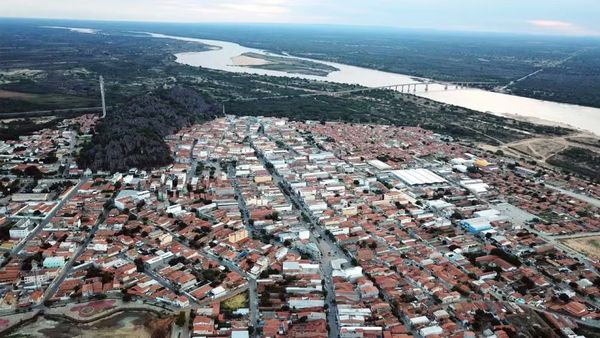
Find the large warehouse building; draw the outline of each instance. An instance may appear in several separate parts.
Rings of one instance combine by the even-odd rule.
[[[427,169],[419,168],[421,169],[394,170],[390,172],[395,176],[402,180],[406,184],[411,186],[422,185],[428,185],[432,184],[443,183],[447,181],[431,171]]]

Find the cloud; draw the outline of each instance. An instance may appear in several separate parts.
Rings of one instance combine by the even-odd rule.
[[[539,33],[546,34],[544,33],[563,35],[595,36],[599,35],[599,31],[592,29],[570,22],[566,21],[554,20],[539,20],[529,20],[528,23],[533,29]]]
[[[554,29],[559,30],[570,30],[577,27],[572,23],[564,21],[550,20],[530,20],[529,23],[535,27],[542,28]]]
[[[56,18],[119,20],[194,22],[302,22],[308,18],[305,12],[299,12],[297,7],[302,7],[305,3],[314,4],[313,0],[126,0],[51,0],[0,0],[0,16],[15,17],[33,17]]]
[[[282,14],[290,12],[286,1],[278,0],[257,0],[255,1],[229,2],[217,5],[219,7],[236,11],[263,15]]]
[[[565,6],[553,1],[543,0],[518,1],[519,5],[515,5],[517,0],[309,0],[0,0],[0,17],[28,17],[176,22],[227,22],[244,23],[248,22],[322,24],[365,25],[387,26],[422,29],[457,30],[526,33],[560,35],[600,35],[600,22],[597,18],[600,5],[599,0],[570,0],[570,6]]]

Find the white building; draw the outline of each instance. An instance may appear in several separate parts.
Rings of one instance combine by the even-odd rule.
[[[392,169],[392,167],[385,163],[379,160],[375,159],[376,160],[371,160],[367,162],[370,165],[379,170],[388,170]]]
[[[32,232],[36,225],[32,223],[30,219],[26,218],[27,219],[22,219],[17,222],[9,231],[9,234],[11,238],[25,238]]]
[[[232,331],[231,334],[231,338],[249,338],[249,333],[246,331]]]
[[[324,306],[324,300],[322,299],[314,299],[307,297],[294,297],[296,298],[291,298],[288,300],[288,304],[290,308],[301,309],[305,308],[322,307]]]
[[[283,274],[318,274],[320,268],[319,264],[304,263],[300,263],[295,261],[284,261],[283,264]]]
[[[316,202],[311,202],[307,203],[308,209],[311,211],[317,212],[321,212],[327,210],[327,204],[324,202],[318,202],[314,201]]]
[[[132,200],[136,203],[142,200],[144,200],[150,197],[150,191],[125,190],[121,190],[115,199],[114,203],[116,207],[120,210],[126,209],[126,203]]]
[[[426,337],[434,335],[440,335],[443,333],[443,329],[439,326],[432,326],[430,327],[426,327],[419,330],[420,335],[424,337]]]
[[[177,204],[175,204],[168,207],[167,206],[166,212],[169,213],[176,215],[182,212],[183,211],[181,205]]]
[[[46,268],[60,268],[64,266],[65,262],[65,261],[64,257],[60,256],[55,256],[53,257],[46,257],[43,262],[43,266]]]
[[[352,267],[341,270],[335,270],[332,272],[332,276],[335,277],[342,277],[346,279],[346,280],[353,281],[363,276],[362,271],[362,267],[358,266],[354,266],[356,267]]]
[[[33,285],[38,287],[43,284],[47,282],[49,278],[48,274],[33,271],[26,274],[23,279],[26,284],[33,284]]]
[[[412,186],[417,185],[428,185],[441,183],[445,183],[447,181],[431,171],[427,169],[419,168],[421,169],[417,169],[397,170],[391,171],[393,175],[397,177],[401,180],[408,185]]]
[[[465,180],[461,180],[459,184],[468,190],[472,193],[476,195],[486,194],[488,191],[489,185],[483,182],[482,180],[478,179],[469,179]]]

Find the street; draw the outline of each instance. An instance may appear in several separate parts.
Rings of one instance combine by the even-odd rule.
[[[16,247],[11,250],[10,254],[13,255],[20,252],[27,242],[39,234],[39,233],[50,221],[63,206],[66,203],[74,196],[82,185],[87,181],[87,177],[82,177],[76,185],[72,187],[68,194],[58,203],[40,224],[25,238],[21,241],[19,243]]]
[[[290,190],[289,185],[273,168],[269,170],[273,178],[275,183],[286,197],[294,206],[298,210],[309,220],[309,224],[312,231],[311,239],[320,249],[322,258],[320,264],[321,271],[327,296],[325,298],[325,304],[327,304],[327,317],[329,333],[329,338],[338,338],[340,329],[337,317],[337,305],[335,299],[335,291],[332,278],[332,272],[331,259],[342,257],[349,261],[352,259],[347,257],[337,245],[326,235],[324,230],[318,220],[300,199]],[[267,161],[254,144],[250,143],[258,154],[258,157],[264,167],[269,168]]]
[[[70,271],[73,265],[77,260],[80,255],[87,249],[87,247],[94,237],[97,230],[100,225],[104,220],[106,216],[106,209],[104,209],[101,215],[97,220],[93,227],[90,231],[85,241],[78,247],[77,251],[67,262],[63,267],[59,274],[47,288],[42,299],[42,303],[50,299],[54,294],[58,288],[62,283]]]

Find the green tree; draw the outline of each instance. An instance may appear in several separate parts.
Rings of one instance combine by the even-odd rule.
[[[179,327],[183,327],[185,325],[186,321],[186,315],[184,311],[179,312],[179,313],[175,322]]]

